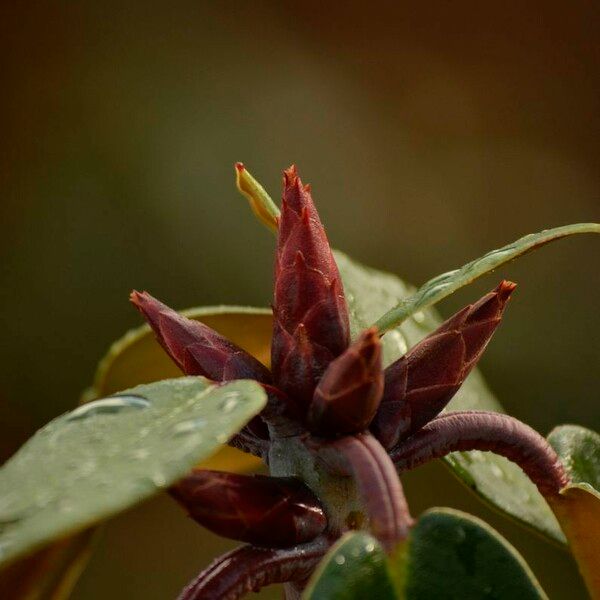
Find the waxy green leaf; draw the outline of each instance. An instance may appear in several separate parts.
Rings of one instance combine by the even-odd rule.
[[[539,600],[547,597],[522,557],[501,535],[482,521],[464,513],[449,509],[433,509],[423,514],[412,531],[408,543],[408,550],[397,558],[407,562],[398,566],[404,574],[404,587],[405,597],[410,600],[449,599],[453,598],[472,599],[488,598],[495,600]]]
[[[84,405],[55,419],[39,431],[0,469],[0,567],[55,540],[72,534],[104,520],[165,489],[181,478],[202,459],[213,453],[265,406],[266,396],[260,384],[243,379],[222,386],[197,377],[183,377],[140,386]]]
[[[535,486],[518,466],[497,455],[475,451],[450,454],[444,461],[469,488],[489,503],[527,526],[532,527],[554,540],[564,543],[564,536],[553,513]],[[351,327],[353,336],[376,320],[381,315],[413,293],[414,288],[392,275],[359,265],[341,252],[336,252],[335,256],[343,281],[350,312]],[[434,309],[428,308],[415,314],[400,325],[390,330],[383,338],[384,364],[389,364],[404,354],[411,347],[439,326],[441,320]],[[445,410],[484,410],[504,412],[501,405],[485,384],[476,368],[469,376]]]
[[[380,316],[375,324],[383,333],[399,325],[415,313],[433,305],[450,295],[462,287],[469,284],[478,278],[513,260],[546,244],[575,234],[592,233],[600,233],[600,224],[592,223],[582,223],[559,227],[528,235],[500,248],[493,250],[455,270],[444,273],[428,281],[410,296],[400,301],[397,306]]]
[[[489,598],[493,600],[546,600],[546,595],[522,557],[502,536],[482,521],[464,513],[450,509],[436,508],[423,514],[413,528],[407,541],[403,542],[391,556],[387,557],[377,540],[367,533],[361,531],[348,533],[339,540],[326,555],[311,579],[304,595],[305,600],[317,600],[323,598],[333,598],[341,600],[358,600],[363,598],[420,600],[461,598],[472,599]]]
[[[369,598],[380,600],[394,600],[397,596],[393,583],[385,553],[377,540],[366,532],[347,532],[328,552],[313,575],[303,595],[304,600],[334,599],[339,600],[358,600]]]

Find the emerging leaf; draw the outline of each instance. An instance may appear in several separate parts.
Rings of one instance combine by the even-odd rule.
[[[253,379],[263,383],[269,383],[271,379],[269,370],[255,358],[203,323],[183,316],[154,298],[146,292],[133,291],[130,300],[142,314],[155,332],[158,341],[173,360],[186,375],[200,375],[216,381],[228,381],[236,379]]]
[[[328,364],[345,350],[349,343],[348,313],[338,269],[330,249],[326,235],[311,198],[309,187],[303,185],[293,166],[284,173],[284,191],[275,267],[274,312],[274,324],[271,361],[275,382],[279,388],[308,407],[317,384]]]
[[[196,469],[172,488],[171,493],[196,521],[219,535],[261,546],[287,547],[310,541],[323,532],[327,523],[323,510],[317,498],[301,481],[291,478],[278,478],[259,475],[249,476]]]
[[[308,421],[312,430],[323,435],[347,434],[362,431],[368,427],[378,408],[383,391],[383,376],[380,340],[376,329],[372,328],[364,331],[354,343],[340,356],[330,363],[317,387],[309,410]]]
[[[445,322],[413,348],[404,356],[386,368],[384,394],[374,426],[376,434],[386,448],[391,448],[400,440],[415,432],[441,412],[455,394],[478,361],[499,324],[507,302],[515,287],[514,283],[503,281],[497,288],[483,297],[477,302],[464,308]]]

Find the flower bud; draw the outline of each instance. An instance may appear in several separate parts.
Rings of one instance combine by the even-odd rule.
[[[171,493],[186,510],[193,519],[213,532],[223,536],[261,546],[284,547],[310,541],[323,532],[327,524],[324,512],[317,498],[301,481],[293,478],[280,478],[257,475],[252,476],[197,469],[171,489]]]
[[[330,249],[327,238],[313,203],[308,186],[303,186],[293,166],[284,172],[284,189],[275,268],[274,311],[274,330],[272,348],[272,366],[275,382],[288,395],[297,399],[306,407],[310,403],[315,387],[328,364],[348,347],[349,341],[348,312],[338,269]]]
[[[376,328],[370,328],[362,333],[356,341],[341,355],[328,366],[315,391],[308,415],[309,428],[314,432],[324,436],[355,433],[365,430],[369,425],[377,410],[382,396],[384,380],[382,367],[381,344]]]
[[[252,356],[203,323],[184,317],[154,298],[146,292],[141,293],[134,291],[129,298],[146,319],[154,331],[158,341],[176,364],[186,375],[200,375],[219,382],[245,378],[254,379],[262,383],[270,383],[271,379],[269,370]]]
[[[440,327],[385,370],[384,394],[372,429],[385,447],[389,448],[419,429],[442,411],[460,387],[471,370],[475,366],[500,322],[507,302],[517,284],[503,280],[497,288],[472,305],[467,306],[445,322]]]

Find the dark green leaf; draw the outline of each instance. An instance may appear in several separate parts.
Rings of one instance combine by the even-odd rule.
[[[408,600],[479,600],[486,597],[492,600],[538,600],[546,596],[523,559],[513,547],[494,530],[482,521],[466,514],[449,509],[434,509],[427,512],[419,519],[410,536],[407,555],[399,555],[400,561],[407,560],[406,564],[397,566],[404,572],[405,595]]]
[[[365,599],[394,600],[396,595],[388,569],[386,555],[376,539],[364,532],[348,532],[336,543],[324,558],[315,572],[303,595],[305,600],[361,600]]]
[[[58,538],[66,536],[112,516],[169,486],[184,475],[202,459],[213,453],[263,407],[266,401],[264,392],[257,382],[242,380],[225,385],[215,385],[201,378],[186,377],[139,386],[114,396],[86,404],[54,420],[39,431],[0,469],[0,565],[4,565]]]
[[[554,515],[536,488],[518,466],[495,454],[476,452],[453,453],[445,461],[459,478],[471,489],[489,503],[528,526],[533,527],[553,539],[564,543],[564,536]],[[336,252],[335,256],[341,273],[349,306],[353,335],[371,324],[379,316],[413,293],[414,289],[395,276],[377,271],[358,264],[341,252]],[[430,308],[414,314],[399,326],[387,332],[383,338],[385,365],[392,363],[442,322],[434,309]],[[486,410],[504,412],[501,406],[485,384],[479,372],[474,370],[450,403],[447,410]]]

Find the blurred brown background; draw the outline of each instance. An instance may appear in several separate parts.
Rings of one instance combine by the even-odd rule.
[[[295,161],[313,191],[333,244],[360,260],[418,283],[531,231],[568,223],[600,219],[600,6],[596,3],[395,3],[253,2],[127,3],[86,1],[75,3],[2,3],[0,10],[0,310],[0,451],[5,459],[42,423],[73,406],[108,344],[140,320],[126,300],[130,288],[147,289],[176,307],[221,303],[264,305],[269,303],[273,239],[250,215],[233,186],[233,162],[241,159],[277,198],[282,168]],[[599,428],[600,243],[584,235],[544,249],[446,301],[439,309],[447,315],[505,276],[521,284],[506,321],[484,359],[482,369],[507,409],[545,433],[556,423],[569,421]],[[170,597],[225,544],[195,528],[161,498],[115,520],[75,593],[75,599]],[[521,550],[554,598],[583,596],[569,558],[502,520],[479,508]],[[415,512],[429,504],[448,504],[477,509],[447,475],[447,487],[411,493]],[[427,471],[413,477],[427,482]]]

